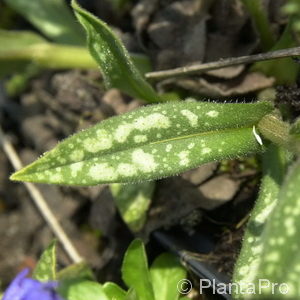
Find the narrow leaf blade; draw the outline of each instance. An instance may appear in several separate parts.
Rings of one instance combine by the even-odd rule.
[[[114,183],[137,182],[143,180],[151,180],[177,174],[205,163],[215,160],[227,159],[250,154],[264,150],[257,140],[257,136],[253,132],[253,127],[264,115],[273,110],[272,105],[265,102],[249,104],[227,104],[191,102],[177,102],[148,106],[123,115],[108,119],[84,131],[80,132],[57,145],[54,149],[30,165],[12,175],[10,179],[35,182],[74,185],[95,185],[101,183]]]
[[[258,198],[253,210],[244,235],[242,249],[236,264],[233,277],[233,282],[239,284],[241,288],[234,291],[235,295],[234,299],[251,299],[252,295],[251,294],[247,295],[247,289],[254,281],[258,273],[258,269],[260,264],[264,245],[265,232],[266,226],[278,202],[278,196],[283,179],[283,175],[286,168],[286,152],[276,146],[271,144],[263,156],[263,177]]]
[[[168,253],[164,253],[155,259],[150,269],[150,271],[155,298],[157,300],[175,300],[179,298],[178,284],[181,280],[186,278],[186,271],[180,264],[176,258],[172,255]]]
[[[15,10],[22,15],[38,29],[48,37],[59,43],[78,45],[84,45],[84,33],[72,15],[65,1],[61,0],[34,0],[30,1],[26,0],[5,0],[5,2]]]
[[[148,267],[147,259],[143,243],[137,239],[132,242],[127,251],[124,258],[122,268],[122,277],[124,281],[129,288],[134,288],[139,299],[148,300],[154,300],[154,295],[151,283]]]
[[[132,62],[128,53],[121,41],[105,23],[80,7],[75,0],[71,1],[76,16],[86,31],[88,48],[93,58],[96,60],[100,67],[104,77],[107,87],[115,87],[134,97],[145,100],[149,102],[158,102],[161,100],[159,96],[146,81]]]
[[[46,281],[55,280],[56,278],[56,241],[53,241],[44,251],[37,265],[34,270],[33,275],[32,277],[37,280],[42,281]]]
[[[300,271],[299,265],[300,265],[299,243],[300,231],[300,188],[299,184],[300,178],[300,163],[298,160],[292,167],[286,178],[282,187],[279,193],[278,202],[266,226],[266,231],[264,235],[264,242],[262,255],[256,278],[257,286],[261,277],[272,283],[279,283],[273,290],[271,285],[267,288],[263,289],[261,294],[258,299],[274,298],[279,299],[299,299],[300,295],[300,285],[299,281]],[[288,293],[282,293],[279,286],[284,283],[284,290]]]

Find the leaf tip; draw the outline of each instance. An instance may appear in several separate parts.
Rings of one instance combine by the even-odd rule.
[[[22,174],[21,169],[20,171],[15,172],[8,178],[12,181],[21,181],[22,179]],[[21,172],[21,177],[20,175]]]

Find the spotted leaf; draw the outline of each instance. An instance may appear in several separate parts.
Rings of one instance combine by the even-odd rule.
[[[34,270],[33,275],[32,277],[40,281],[44,281],[55,280],[56,278],[56,241],[53,241],[44,251],[41,256]]]
[[[257,299],[299,299],[300,295],[300,282],[299,284],[300,268],[299,237],[300,229],[300,190],[299,186],[300,178],[300,164],[298,160],[294,165],[285,179],[284,183],[279,193],[278,202],[266,226],[264,234],[264,242],[256,279],[257,285],[262,278],[272,283],[278,283],[275,287],[270,284],[268,288],[266,287],[262,289],[261,295],[258,296]],[[265,281],[264,285],[267,285]]]
[[[263,176],[257,201],[253,210],[245,232],[242,248],[234,270],[233,281],[238,284],[241,288],[233,291],[235,295],[234,300],[241,300],[252,299],[253,295],[247,292],[248,287],[254,284],[261,261],[265,238],[267,224],[278,202],[278,195],[283,179],[283,174],[285,173],[287,161],[286,157],[286,153],[287,152],[271,143],[263,156]]]
[[[211,161],[232,158],[260,151],[263,147],[258,139],[258,133],[253,131],[255,124],[266,114],[273,110],[272,105],[266,102],[247,104],[227,104],[200,102],[176,102],[149,106],[115,117],[105,120],[90,128],[74,135],[60,143],[51,151],[30,165],[12,175],[10,179],[15,180],[72,185],[96,185],[100,183],[129,182],[136,182],[144,180],[151,180],[177,174]]]
[[[114,201],[122,218],[132,231],[135,232],[141,230],[146,220],[146,214],[150,204],[151,200],[155,187],[155,181],[148,181],[135,184],[128,184],[126,185],[117,183],[110,185],[110,189],[112,194],[114,198]]]
[[[161,100],[159,95],[154,90],[146,81],[133,63],[126,49],[120,40],[106,24],[79,6],[75,0],[73,0],[72,5],[76,16],[81,24],[85,28],[87,35],[87,44],[91,55],[97,62],[100,67],[107,87],[115,87],[134,97],[145,100],[149,102],[158,102]]]

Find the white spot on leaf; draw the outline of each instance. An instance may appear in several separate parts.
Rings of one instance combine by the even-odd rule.
[[[212,150],[209,148],[206,147],[202,149],[201,153],[204,154],[209,154]]]
[[[71,172],[71,176],[74,177],[76,177],[78,172],[81,170],[83,166],[83,162],[76,162],[78,163],[74,163],[70,165]]]
[[[117,175],[113,167],[109,166],[108,163],[99,163],[92,166],[89,171],[89,176],[96,180],[112,180],[116,179]]]
[[[173,146],[171,145],[173,144],[168,144],[166,147],[166,152],[170,152]]]
[[[96,133],[97,137],[90,138],[86,138],[83,142],[83,145],[85,149],[89,152],[95,153],[100,151],[108,149],[112,147],[112,143],[113,143],[111,135],[105,130],[101,129],[98,129]]]
[[[181,114],[185,116],[188,120],[190,124],[192,127],[196,127],[198,123],[198,116],[189,110],[188,110],[184,109],[186,110],[181,110]]]
[[[170,127],[170,122],[169,118],[159,113],[154,113],[144,117],[140,117],[136,119],[131,123],[129,123],[123,124],[117,127],[115,134],[115,138],[118,142],[122,143],[125,142],[133,130],[137,130],[143,132],[143,131],[147,131],[151,129],[165,129]]]
[[[134,139],[135,143],[140,143],[148,141],[147,140],[147,136],[145,135],[136,135],[135,137],[134,135]]]
[[[208,112],[207,111],[206,115],[213,118],[217,117],[219,114],[219,112],[215,110],[212,110]]]
[[[190,161],[188,157],[189,153],[189,151],[181,151],[178,155],[178,156],[180,159],[180,165],[182,165],[186,166]]]
[[[78,161],[82,160],[84,156],[84,152],[81,150],[75,150],[71,153],[70,158],[73,161]]]
[[[117,168],[117,172],[122,176],[132,176],[136,174],[137,172],[136,168],[132,164],[124,163],[120,163],[118,167]]]
[[[158,165],[157,164],[154,159],[154,156],[151,154],[145,152],[141,149],[136,149],[132,154],[132,160],[133,162],[141,171],[146,172],[151,172],[155,171]]]

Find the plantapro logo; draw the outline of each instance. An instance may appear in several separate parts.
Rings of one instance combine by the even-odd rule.
[[[274,283],[267,279],[259,279],[257,284],[249,282],[230,283],[226,284],[224,283],[216,282],[215,279],[211,280],[207,279],[200,279],[200,294],[204,293],[205,290],[208,289],[212,290],[213,294],[228,295],[236,294],[241,295],[252,295],[259,294],[257,295],[264,294],[266,291],[268,294],[285,295],[289,293],[289,287],[287,283]]]

